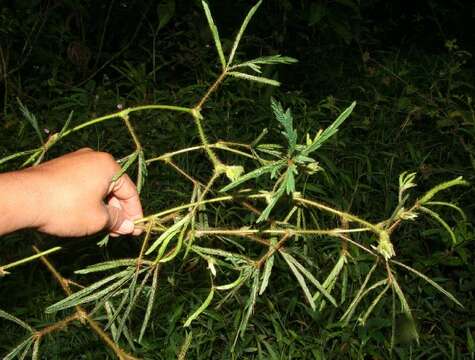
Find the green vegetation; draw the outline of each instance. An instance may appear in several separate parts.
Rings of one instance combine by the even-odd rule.
[[[58,17],[69,8],[50,4],[22,24],[12,7],[2,8],[0,34],[3,38],[0,56],[4,90],[0,166],[2,171],[35,164],[78,147],[88,146],[113,153],[124,170],[137,180],[146,215],[136,223],[146,231],[139,240],[105,238],[73,240],[53,239],[26,230],[3,238],[0,262],[0,352],[7,358],[89,359],[116,358],[177,359],[382,359],[475,358],[473,187],[475,163],[475,113],[472,102],[474,73],[467,64],[472,56],[453,40],[444,41],[445,52],[438,55],[410,50],[400,55],[400,49],[370,50],[369,24],[360,16],[363,6],[349,0],[317,5],[304,1],[294,14],[290,2],[283,1],[278,5],[259,2],[249,9],[238,1],[243,23],[219,21],[229,12],[212,3],[186,5],[170,0],[160,2],[156,10],[145,7],[137,19],[127,8],[132,3],[111,1],[106,7],[73,5],[65,21]],[[305,19],[307,28],[294,39],[296,46],[286,45],[293,21]],[[105,13],[95,32],[89,32],[84,23],[94,10]],[[274,29],[277,16],[265,22],[258,14],[268,5],[284,18]],[[69,64],[50,47],[51,38],[66,50]],[[125,25],[120,11],[134,19]],[[361,47],[357,53],[348,50],[355,42]],[[120,43],[116,52],[108,41]],[[315,26],[327,29],[316,35]],[[263,38],[273,35],[271,46]],[[308,45],[318,40],[322,48]]]

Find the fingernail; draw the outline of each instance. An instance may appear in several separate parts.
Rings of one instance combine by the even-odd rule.
[[[129,234],[133,232],[135,227],[133,222],[131,220],[125,219],[127,220],[124,220],[118,229],[117,232],[123,234]]]

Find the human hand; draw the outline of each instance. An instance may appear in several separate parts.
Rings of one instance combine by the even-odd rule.
[[[135,228],[133,220],[143,217],[142,209],[138,193],[134,184],[126,174],[122,175],[116,182],[112,183],[113,177],[120,171],[120,167],[110,154],[85,148],[21,171],[29,180],[23,182],[34,186],[32,198],[36,201],[30,205],[38,210],[32,217],[31,226],[42,232],[58,236],[76,237],[92,234],[108,228],[112,235],[116,236],[128,234],[139,235],[143,230]]]

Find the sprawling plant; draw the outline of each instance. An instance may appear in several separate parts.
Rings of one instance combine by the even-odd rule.
[[[70,135],[90,126],[118,119],[127,129],[135,148],[131,154],[120,160],[122,170],[114,180],[136,165],[137,175],[136,181],[139,192],[147,183],[147,169],[158,162],[166,164],[190,181],[193,187],[189,202],[160,210],[136,221],[136,226],[144,229],[140,252],[134,257],[103,262],[75,271],[80,275],[103,276],[99,280],[76,291],[71,290],[71,282],[60,274],[45,256],[61,249],[39,250],[30,257],[0,267],[0,276],[5,276],[16,266],[38,258],[47,266],[67,295],[64,299],[45,308],[47,313],[67,311],[68,315],[58,322],[38,329],[0,309],[0,317],[13,321],[28,332],[27,337],[3,359],[23,358],[31,352],[34,359],[39,358],[40,344],[43,337],[76,322],[89,326],[120,359],[134,359],[118,344],[124,338],[134,350],[134,343],[141,343],[152,317],[156,300],[160,295],[159,285],[162,269],[172,262],[191,258],[198,259],[209,274],[209,292],[200,305],[185,318],[182,326],[191,328],[208,307],[232,300],[238,291],[247,294],[235,334],[234,346],[246,330],[258,298],[264,295],[272,278],[275,260],[280,257],[288,268],[307,303],[313,311],[322,311],[326,305],[341,309],[340,321],[344,326],[356,320],[363,325],[384,297],[392,298],[393,321],[400,309],[410,322],[413,335],[417,340],[417,333],[408,299],[398,280],[397,268],[418,276],[457,304],[463,306],[456,298],[427,276],[397,260],[397,250],[392,241],[397,229],[405,223],[415,223],[422,215],[432,217],[448,231],[453,242],[458,241],[449,226],[435,210],[442,205],[463,213],[455,204],[435,200],[439,193],[453,186],[467,184],[463,179],[457,178],[434,187],[418,198],[410,202],[410,189],[416,186],[414,173],[402,173],[399,178],[398,204],[389,218],[373,222],[306,196],[306,183],[315,182],[325,170],[315,157],[322,145],[335,135],[357,105],[352,102],[329,127],[303,137],[295,130],[291,109],[285,109],[279,101],[272,99],[270,106],[282,136],[282,144],[263,143],[265,131],[251,144],[228,141],[210,142],[204,129],[206,101],[230,77],[276,86],[280,82],[261,76],[261,67],[270,64],[291,64],[297,60],[277,54],[239,62],[236,56],[242,36],[261,2],[252,7],[242,23],[229,53],[225,56],[219,34],[207,3],[203,1],[203,8],[211,31],[221,68],[220,74],[194,107],[155,104],[128,108],[70,127],[71,115],[61,131],[43,140],[36,118],[21,104],[21,111],[34,127],[42,142],[38,148],[14,154],[0,160],[0,164],[25,156],[24,166],[35,166],[43,160],[47,151]],[[194,120],[200,141],[196,146],[175,150],[156,157],[149,158],[133,125],[134,114],[145,110],[170,111],[188,114]],[[337,260],[329,273],[316,272],[301,248],[302,240],[315,242],[332,240],[337,246]],[[179,166],[175,158],[189,152],[205,152],[211,168],[207,182],[202,182]],[[348,290],[348,267],[368,259],[372,262],[361,284],[353,284],[354,292]],[[247,172],[241,164],[223,162],[221,154],[227,152],[254,163],[256,168]],[[237,208],[242,222],[238,226],[224,214],[211,224],[207,212],[236,213]],[[309,218],[323,217],[328,227],[310,226]],[[184,358],[191,339],[190,331],[179,357]],[[143,318],[138,328],[130,321],[132,313]],[[146,304],[145,311],[135,309],[139,301]],[[98,244],[108,247],[108,236]],[[392,345],[395,336],[393,325]]]

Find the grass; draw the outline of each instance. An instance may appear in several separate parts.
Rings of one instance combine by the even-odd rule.
[[[134,353],[145,358],[174,359],[193,334],[186,353],[189,359],[229,358],[270,359],[293,358],[314,359],[365,358],[443,358],[460,359],[473,356],[473,272],[473,245],[472,188],[453,189],[444,199],[462,205],[469,217],[465,223],[450,209],[440,210],[459,240],[454,247],[447,232],[432,218],[421,219],[418,226],[404,226],[397,230],[398,259],[430,276],[461,300],[466,309],[458,308],[426,283],[404,271],[397,276],[413,311],[420,334],[420,345],[415,343],[411,328],[400,311],[391,320],[392,296],[376,305],[370,318],[362,325],[354,321],[346,327],[339,322],[342,312],[327,305],[320,311],[312,311],[283,257],[276,257],[266,296],[257,298],[248,329],[230,352],[250,291],[246,285],[233,295],[233,301],[218,306],[222,294],[195,320],[192,331],[183,327],[184,321],[209,294],[209,278],[205,263],[194,257],[171,263],[163,269],[152,321],[142,343]],[[358,110],[333,139],[319,151],[317,159],[327,171],[318,180],[305,179],[305,194],[374,222],[389,216],[397,201],[397,176],[407,170],[420,172],[413,198],[418,197],[441,181],[461,175],[473,182],[470,142],[473,138],[473,114],[467,96],[473,89],[464,85],[454,89],[452,83],[467,76],[464,66],[449,79],[445,74],[454,66],[454,53],[438,57],[396,58],[395,51],[375,55],[377,62],[349,59],[360,71],[344,72],[344,81],[324,90],[312,89],[312,78],[301,84],[289,84],[290,88],[301,85],[301,90],[269,90],[263,86],[231,81],[208,100],[205,127],[210,143],[222,139],[250,143],[265,128],[270,129],[265,141],[283,143],[268,106],[271,94],[293,109],[295,126],[300,134],[328,126],[351,100],[357,99]],[[151,101],[194,105],[212,76],[201,76],[196,86],[181,86],[195,78],[185,74],[168,87],[156,89],[141,65],[116,64],[122,71],[114,83],[73,88],[54,98],[51,109],[41,107],[53,99],[45,97],[29,105],[40,120],[40,126],[60,130],[71,108],[75,111],[74,125],[91,117],[115,111],[118,103],[133,105]],[[3,308],[39,327],[61,318],[44,312],[44,304],[52,304],[64,297],[39,263],[32,263],[3,278],[0,293]],[[157,155],[198,144],[199,139],[189,118],[179,114],[145,112],[133,123],[149,154]],[[58,244],[65,248],[61,257],[50,257],[68,278],[76,268],[108,259],[117,259],[140,251],[140,244],[131,239],[114,240],[106,249],[94,246],[100,238],[69,242],[41,237],[35,241],[42,248]],[[188,181],[162,164],[149,167],[149,181],[142,195],[146,214],[188,201],[192,187]],[[79,352],[86,358],[108,357],[101,343],[88,329],[72,325],[68,330],[46,338],[41,348],[51,358],[75,358]],[[52,147],[50,157],[84,145],[110,151],[119,158],[128,155],[133,144],[127,138],[127,131],[118,122],[105,126],[95,126],[58,148]],[[287,249],[315,274],[328,274],[338,259],[339,245],[330,238],[315,239],[300,237]],[[373,264],[372,258],[355,247],[335,291],[339,302],[349,304]],[[255,221],[256,217],[237,206],[222,209],[211,205],[200,212],[200,221],[207,224],[226,223],[238,226]],[[30,233],[23,232],[3,238],[2,265],[29,253]],[[5,140],[5,154],[37,144],[33,129],[16,120],[4,133],[6,139],[14,135],[20,139],[19,147]],[[177,165],[204,183],[209,175],[209,165],[203,153],[191,153],[178,158]],[[2,321],[5,329],[0,348],[7,352],[22,336],[18,328]],[[310,211],[301,220],[309,228],[325,228],[333,219],[316,211]],[[130,318],[130,328],[140,327],[147,302],[138,301],[139,314]],[[194,74],[215,74],[218,68],[202,63],[194,64]],[[247,256],[261,255],[261,248],[249,245],[244,252]],[[224,162],[234,163],[238,156],[220,154]],[[390,351],[392,326],[395,326],[394,351]],[[377,280],[385,277],[379,267],[374,274]],[[228,273],[226,283],[235,280],[235,273]],[[256,162],[244,162],[246,169],[252,169]],[[371,305],[370,299],[363,301],[363,310]],[[266,181],[258,178],[255,183],[261,187]],[[208,246],[221,246],[217,239]],[[276,210],[285,208],[286,203],[280,203]],[[22,284],[22,291],[11,291]],[[449,116],[456,110],[462,115]],[[21,116],[16,109],[12,116]]]

